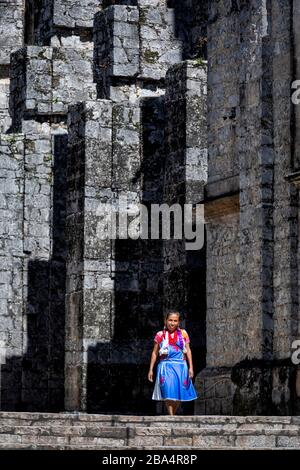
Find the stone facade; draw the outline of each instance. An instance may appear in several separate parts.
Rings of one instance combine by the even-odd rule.
[[[195,203],[202,198],[207,158],[205,133],[206,73],[202,63],[182,62],[184,43],[177,30],[178,11],[163,1],[98,1],[79,2],[67,0],[28,1],[24,4],[21,43],[14,41],[5,62],[3,92],[1,148],[2,186],[1,276],[6,287],[1,304],[1,344],[7,352],[1,370],[1,409],[30,410],[74,410],[153,413],[156,405],[150,400],[152,387],[146,380],[153,335],[162,327],[163,311],[169,307],[173,289],[179,286],[182,292],[180,305],[193,330],[196,371],[204,366],[205,345],[204,329],[197,323],[197,306],[199,299],[194,292],[196,276],[200,273],[204,285],[204,258],[197,256],[190,261],[186,252],[177,271],[174,265],[178,251],[176,244],[170,257],[160,240],[101,240],[97,233],[104,220],[99,208],[105,203],[117,208],[126,195],[129,206],[124,209],[126,217],[133,219],[137,204],[163,203],[165,197]],[[172,194],[171,177],[180,161],[187,169],[177,175],[182,188],[188,180],[186,195]],[[174,125],[183,129],[179,141],[173,130]],[[180,123],[176,121],[177,106],[181,109]],[[167,178],[166,167],[169,163],[173,169]],[[173,156],[173,141],[177,149]],[[174,86],[179,77],[180,87]]]
[[[298,251],[299,165],[298,146],[299,112],[290,99],[292,81],[298,77],[298,7],[282,0],[213,0],[49,0],[0,1],[0,166],[1,270],[0,326],[1,368],[1,409],[37,411],[81,410],[91,412],[152,414],[160,409],[151,401],[152,385],[146,381],[153,336],[162,326],[163,312],[175,308],[182,312],[184,325],[191,335],[199,400],[182,408],[184,414],[299,414],[299,371],[291,362],[291,343],[299,336]],[[188,250],[184,240],[101,239],[98,230],[108,222],[102,208],[108,204],[116,214],[121,205],[122,215],[134,224],[138,205],[201,203],[205,203],[205,246],[200,250]],[[196,443],[214,442],[197,436]],[[195,442],[191,433],[186,442]]]
[[[256,414],[297,414],[299,410],[299,396],[297,392],[297,367],[291,363],[292,343],[299,335],[298,278],[298,192],[294,174],[297,170],[296,157],[297,151],[293,144],[298,128],[293,128],[294,122],[290,87],[294,79],[291,31],[297,29],[298,16],[287,1],[259,1],[245,2],[211,2],[208,29],[209,85],[208,100],[211,105],[208,119],[209,137],[208,159],[207,212],[209,221],[207,228],[207,365],[198,378],[198,388],[203,391],[195,412],[201,413]]]
[[[11,124],[11,118],[9,114],[9,74],[10,54],[16,50],[23,46],[24,26],[23,15],[24,17],[24,4],[23,0],[2,0],[0,3],[0,132],[6,132]]]

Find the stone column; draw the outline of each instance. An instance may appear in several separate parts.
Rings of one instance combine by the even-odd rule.
[[[102,8],[102,0],[41,0],[38,2],[30,0],[31,5],[27,13],[27,44],[46,45],[51,45],[52,41],[58,40],[76,35],[81,37],[86,40],[91,38],[92,34],[93,20],[94,14]]]
[[[49,405],[49,363],[50,359],[48,345],[50,334],[50,322],[51,312],[49,291],[50,277],[50,262],[52,254],[52,240],[51,227],[53,186],[52,173],[53,166],[51,132],[51,127],[45,123],[43,128],[34,121],[25,121],[22,130],[26,129],[25,140],[24,165],[25,170],[24,187],[24,194],[23,249],[26,256],[24,266],[24,295],[23,360],[27,365],[24,369],[22,375],[22,408],[41,410],[46,409]]]
[[[4,133],[10,128],[11,122],[11,118],[9,112],[9,94],[10,72],[10,54],[23,46],[24,30],[24,0],[2,0],[0,4],[0,132]]]
[[[210,85],[211,113],[209,120],[209,161],[206,211],[208,222],[207,264],[208,268],[207,355],[207,368],[198,376],[198,386],[201,396],[197,412],[202,413],[245,414],[287,414],[292,412],[296,388],[296,372],[290,361],[290,344],[296,333],[298,322],[296,310],[297,301],[297,192],[285,181],[291,162],[291,106],[289,97],[291,78],[291,10],[288,4],[258,0],[235,8],[227,2],[211,3],[211,14],[214,19],[209,29],[213,37],[209,47],[210,68],[208,81]],[[227,58],[224,66],[218,65],[219,54]],[[234,46],[222,51],[222,45],[233,42]],[[222,35],[216,35],[216,28],[221,28]],[[228,30],[235,32],[232,37]]]
[[[230,414],[233,410],[225,399],[220,398],[226,395],[224,391],[229,386],[228,392],[231,396],[231,386],[230,371],[227,367],[240,359],[240,339],[236,332],[240,330],[238,272],[239,254],[239,170],[237,140],[237,118],[240,102],[239,90],[240,48],[240,12],[233,7],[231,2],[222,1],[209,3],[208,52],[208,179],[205,189],[205,219],[207,231],[206,260],[207,271],[206,276],[206,368],[195,378],[200,399],[196,404],[196,414]]]
[[[122,239],[100,239],[99,230],[106,222],[100,205],[107,204],[109,210],[118,211],[121,198],[126,198],[126,205],[122,210],[131,222],[133,211],[141,197],[140,156],[140,108],[123,104],[115,104],[108,100],[101,100],[71,107],[69,119],[68,208],[67,222],[68,244],[67,275],[66,358],[66,398],[65,405],[68,410],[88,410],[99,411],[125,408],[133,409],[132,397],[141,393],[142,383],[146,383],[146,368],[149,358],[149,347],[145,347],[145,336],[154,320],[152,311],[153,293],[158,291],[154,283],[150,282],[149,275],[156,279],[158,269],[153,258],[147,257],[146,246],[142,246],[140,240]],[[117,403],[124,397],[128,400],[127,405]]]
[[[63,47],[39,46],[29,46],[12,54],[11,75],[11,106],[13,114],[13,128],[17,131],[23,131],[25,135],[25,155],[26,175],[24,184],[25,196],[24,206],[25,218],[23,223],[24,251],[26,261],[24,265],[24,288],[23,299],[25,316],[23,344],[23,363],[20,356],[14,359],[14,368],[24,369],[21,382],[22,396],[19,397],[19,405],[25,409],[57,411],[63,409],[64,355],[64,333],[65,311],[64,302],[66,277],[65,272],[65,202],[66,184],[65,169],[67,140],[65,120],[68,106],[79,99],[83,100],[96,98],[96,88],[93,82],[93,51],[91,42],[81,42],[79,37],[62,38]]]
[[[20,361],[14,358],[22,358],[23,348],[23,330],[24,326],[23,305],[23,270],[24,264],[23,241],[24,199],[24,136],[20,134],[1,135],[0,134],[0,164],[1,168],[0,211],[1,223],[0,238],[1,242],[0,259],[0,276],[1,280],[0,299],[0,337],[1,345],[5,350],[6,363],[1,363],[1,410],[15,409],[20,401],[22,385],[22,370]]]
[[[142,97],[158,96],[164,93],[164,79],[167,71],[170,66],[182,60],[182,50],[181,41],[176,37],[175,10],[167,7],[165,1],[150,2],[139,0],[137,6],[113,5],[95,14],[94,31],[95,57],[95,73],[99,98],[109,98],[116,102],[127,101],[134,103]]]
[[[170,68],[167,74],[167,81],[165,102],[166,114],[166,134],[165,138],[166,156],[164,182],[164,204],[179,204],[184,211],[184,204],[196,205],[203,201],[207,174],[207,111],[206,107],[207,83],[207,77],[206,66],[194,61],[187,61]],[[204,220],[200,220],[203,226],[202,241],[199,247],[195,250],[187,249],[188,240],[183,237],[181,240],[172,240],[164,241],[164,310],[177,309],[182,313],[185,326],[190,333],[194,356],[194,365],[196,374],[205,364],[205,259],[204,236]]]
[[[66,303],[66,344],[65,367],[65,409],[70,410],[87,410],[87,372],[89,347],[98,341],[109,342],[112,336],[111,325],[111,310],[112,296],[110,288],[101,290],[102,283],[109,279],[111,271],[111,240],[97,239],[97,223],[101,222],[101,216],[96,216],[101,202],[112,202],[111,179],[112,132],[112,103],[104,101],[90,102],[71,107],[69,118],[68,195],[67,204],[67,280]]]

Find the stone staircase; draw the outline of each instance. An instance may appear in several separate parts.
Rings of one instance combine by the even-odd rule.
[[[48,413],[0,412],[0,449],[52,449],[127,450],[132,449],[151,450],[234,449],[300,449],[300,417],[267,417],[249,416],[245,417],[225,416],[144,416],[108,415],[77,413]]]

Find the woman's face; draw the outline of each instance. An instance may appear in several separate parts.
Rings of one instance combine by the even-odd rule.
[[[178,328],[179,324],[179,316],[176,314],[172,314],[170,315],[169,315],[166,321],[166,325],[167,329],[171,332],[173,332]]]

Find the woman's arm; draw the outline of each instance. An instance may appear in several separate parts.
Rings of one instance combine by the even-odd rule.
[[[148,375],[148,380],[151,382],[153,382],[153,369],[157,359],[159,352],[159,344],[155,342],[151,356],[150,365]]]
[[[188,343],[185,345],[186,349],[187,359],[189,366],[189,377],[192,378],[193,378],[194,374],[193,367],[192,354],[189,343]]]

